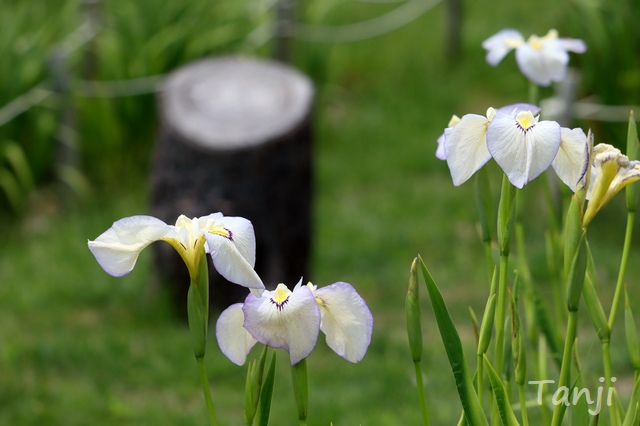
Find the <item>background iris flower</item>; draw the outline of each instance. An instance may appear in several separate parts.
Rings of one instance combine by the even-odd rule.
[[[490,37],[483,42],[481,46],[487,50],[486,61],[493,66],[497,66],[508,53],[515,48],[518,67],[525,76],[534,83],[540,86],[548,86],[553,82],[558,82],[564,79],[569,61],[569,52],[582,53],[586,52],[586,45],[581,39],[559,38],[556,30],[552,29],[543,38],[532,34],[526,42],[521,33],[513,29],[505,29]]]

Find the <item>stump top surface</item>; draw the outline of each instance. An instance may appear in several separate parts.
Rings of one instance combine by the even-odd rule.
[[[277,138],[295,129],[309,114],[313,97],[313,86],[308,78],[293,68],[277,62],[263,59],[240,57],[223,57],[201,60],[179,69],[171,74],[165,82],[161,106],[163,117],[167,124],[187,140],[208,149],[219,150],[230,150],[255,146]]]

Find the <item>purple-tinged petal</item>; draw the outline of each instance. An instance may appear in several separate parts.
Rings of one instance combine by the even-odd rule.
[[[487,146],[492,156],[505,173],[512,184],[518,188],[522,188],[527,183],[538,176],[550,166],[558,151],[561,139],[561,131],[558,123],[550,121],[539,122],[530,112],[519,112],[515,118],[504,114],[496,114],[487,131]]]
[[[572,130],[567,128],[561,128],[561,143],[557,154],[552,164],[552,166],[562,181],[574,192],[579,182],[586,173],[589,162],[588,144],[587,137],[582,129],[578,128]]]
[[[251,335],[243,326],[244,322],[244,315],[241,302],[230,306],[222,312],[216,324],[216,335],[218,344],[223,354],[234,363],[241,366],[245,363],[247,356],[257,341]]]
[[[507,105],[500,108],[495,111],[513,116],[515,117],[519,112],[526,111],[530,111],[534,115],[538,115],[541,109],[537,106],[533,104],[525,103],[517,103],[515,104]]]
[[[321,316],[321,330],[325,333],[327,344],[340,356],[351,362],[358,362],[364,357],[371,340],[373,324],[373,317],[366,303],[349,283],[338,282],[331,285],[318,289],[313,293],[320,308]]]
[[[265,291],[260,298],[252,294],[246,298],[243,309],[245,319],[244,326],[256,340],[266,345],[277,348],[283,348],[289,352],[291,364],[296,364],[310,354],[316,344],[320,327],[320,310],[310,289],[305,286],[297,286],[292,293],[284,284],[279,284],[275,291]]]

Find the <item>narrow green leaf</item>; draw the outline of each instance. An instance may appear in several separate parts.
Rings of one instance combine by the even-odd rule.
[[[247,378],[245,388],[245,421],[247,425],[251,425],[255,417],[257,411],[262,387],[264,371],[268,349],[268,346],[265,345],[261,354],[258,360],[253,360],[248,364]]]
[[[475,390],[472,378],[465,358],[461,340],[438,288],[427,269],[421,257],[419,258],[423,275],[428,291],[441,336],[455,379],[460,400],[469,424],[476,426],[485,425],[489,426]]]
[[[640,410],[640,375],[636,375],[632,395],[625,418],[624,419],[623,426],[635,426],[638,421],[638,413]]]
[[[487,368],[488,376],[494,393],[495,399],[502,422],[503,425],[510,426],[517,426],[519,424],[510,404],[508,395],[501,378],[490,363],[485,354],[484,356],[484,363]]]
[[[574,254],[568,274],[567,279],[567,307],[570,312],[577,312],[578,310],[580,298],[585,279],[587,262],[587,254],[585,234],[584,230],[583,230]]]
[[[532,297],[535,310],[535,315],[536,325],[544,336],[551,356],[554,359],[559,369],[561,364],[562,345],[562,341],[558,333],[557,326],[554,322],[553,317],[549,311],[547,306],[544,302],[537,286],[530,286],[531,297]]]
[[[262,387],[260,397],[259,409],[257,417],[257,424],[260,426],[268,426],[271,403],[275,380],[276,358],[276,351],[274,350]]]
[[[625,331],[627,346],[631,363],[635,371],[640,371],[640,344],[638,340],[638,335],[635,322],[629,301],[628,291],[625,286]]]
[[[577,426],[582,426],[588,424],[590,416],[588,411],[589,407],[586,400],[586,397],[582,397],[576,401],[572,399],[571,403],[573,404],[571,412],[571,424]],[[572,396],[576,389],[585,389],[581,365],[578,356],[578,347],[577,343],[574,347],[574,361],[577,378],[576,379],[574,385],[571,390]]]
[[[486,352],[490,343],[493,327],[496,305],[497,277],[496,268],[494,267],[489,298],[488,298],[483,315],[480,327],[479,340],[478,344],[477,355],[482,355]]]
[[[594,281],[596,274],[594,260],[589,246],[587,243],[587,250],[588,262],[587,273],[584,282],[582,293],[590,318],[601,342],[608,342],[610,338],[610,329],[608,325],[608,321],[600,300]]]

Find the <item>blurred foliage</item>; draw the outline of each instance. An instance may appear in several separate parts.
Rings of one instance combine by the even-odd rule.
[[[575,29],[573,36],[583,38],[587,44],[588,50],[579,60],[582,84],[585,96],[594,96],[594,101],[608,105],[640,105],[640,28],[637,24],[637,20],[640,15],[640,3],[636,0],[619,0],[614,2],[603,0],[574,0],[569,3],[569,26]],[[624,149],[625,128],[615,123],[592,122],[588,124],[593,127],[599,141],[613,144]],[[623,116],[621,122],[627,119]]]
[[[54,88],[62,83],[52,70],[52,52],[61,52],[67,56],[65,83],[71,91],[76,127],[80,163],[76,172],[86,173],[90,181],[100,185],[120,184],[125,171],[145,172],[156,129],[155,98],[154,93],[125,97],[111,97],[109,92],[85,95],[73,85],[76,80],[123,80],[164,74],[185,63],[204,56],[224,52],[252,52],[245,39],[260,18],[264,8],[256,7],[258,1],[225,1],[195,0],[187,2],[160,2],[156,0],[64,1],[18,1],[0,0],[0,54],[3,58],[0,64],[0,108],[44,81],[46,88]],[[0,139],[14,139],[21,147],[36,185],[48,184],[54,178],[57,146],[55,141],[65,93],[55,94],[0,127]],[[98,33],[84,42],[77,43],[83,25],[90,19]],[[0,191],[0,206],[16,207],[15,195],[8,193],[4,184]]]

